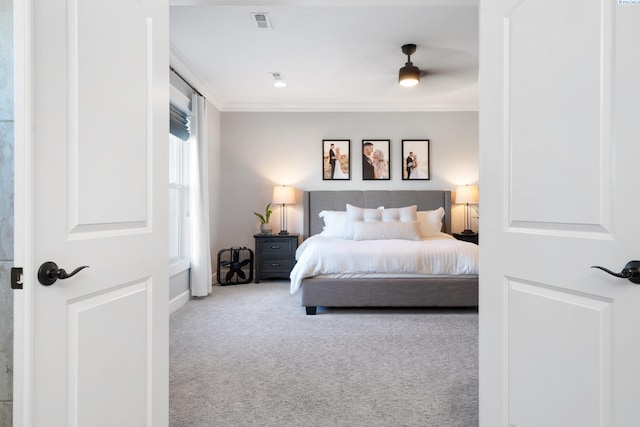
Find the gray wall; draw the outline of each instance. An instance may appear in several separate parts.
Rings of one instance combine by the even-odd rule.
[[[217,253],[221,245],[221,238],[218,225],[220,223],[221,213],[224,212],[225,204],[221,201],[221,188],[227,182],[221,180],[221,165],[223,161],[221,154],[221,114],[212,104],[208,104],[208,129],[207,127],[209,142],[208,150],[209,158],[209,181],[210,215],[209,221],[210,229],[210,239],[212,262],[212,272],[215,277],[217,266]]]
[[[475,184],[478,179],[478,112],[371,112],[365,113],[345,112],[323,113],[304,112],[290,113],[281,112],[263,113],[221,112],[221,139],[220,166],[221,180],[219,220],[217,224],[219,235],[218,245],[213,251],[232,246],[254,247],[252,235],[259,232],[259,223],[252,211],[263,212],[266,204],[271,200],[273,186],[284,184],[294,186],[298,191],[298,202],[303,190],[396,189],[412,190],[425,189],[442,189],[455,191],[456,185]],[[401,139],[424,139],[431,140],[430,151],[431,181],[401,181]],[[387,181],[363,181],[361,175],[361,139],[390,139],[391,180]],[[351,181],[322,181],[322,139],[351,139]],[[302,207],[300,203],[288,208],[289,217],[288,231],[302,233]],[[452,226],[454,233],[463,230],[463,207],[454,205]],[[279,231],[279,209],[274,212],[270,222],[275,232]]]
[[[13,292],[10,288],[10,270],[13,265],[13,245],[14,223],[13,219],[14,171],[13,163],[14,157],[13,71],[13,9],[12,0],[0,0],[0,426],[11,426],[12,420],[13,344]]]

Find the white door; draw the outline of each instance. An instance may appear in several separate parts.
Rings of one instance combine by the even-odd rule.
[[[16,291],[15,420],[16,426],[166,426],[168,409],[168,265],[167,199],[168,165],[168,4],[166,0],[28,0],[15,2],[16,48],[16,264],[24,267],[24,290]],[[43,287],[36,278],[40,265],[49,260],[69,272],[82,265],[90,266],[73,277]]]
[[[599,264],[619,273],[628,261],[640,259],[640,165],[640,5],[620,5],[614,0],[481,0],[480,151],[482,222],[480,305],[480,417],[482,426],[539,427],[640,426],[640,286],[589,267]]]

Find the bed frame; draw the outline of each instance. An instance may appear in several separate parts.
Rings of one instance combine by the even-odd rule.
[[[465,275],[463,276],[439,276],[424,278],[356,278],[350,279],[328,278],[306,278],[302,280],[302,303],[308,315],[314,315],[318,306],[329,307],[457,307],[478,305],[478,275]],[[320,233],[324,224],[318,213],[323,210],[345,210],[346,203],[365,208],[375,208],[379,206],[394,208],[417,205],[419,211],[436,209],[444,206],[443,231],[451,234],[451,192],[430,190],[420,191],[375,191],[310,191],[304,193],[304,223],[303,238]]]

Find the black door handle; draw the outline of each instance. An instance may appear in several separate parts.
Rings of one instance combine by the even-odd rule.
[[[606,268],[599,266],[593,266],[590,268],[596,268],[604,271],[615,277],[627,279],[633,283],[640,284],[640,261],[636,260],[628,262],[620,273],[616,273]]]
[[[59,269],[56,263],[49,261],[41,265],[38,271],[38,279],[40,283],[44,286],[49,286],[56,282],[59,279],[66,279],[72,277],[80,271],[90,266],[82,266],[77,268],[73,271],[71,273],[67,273],[64,269]]]

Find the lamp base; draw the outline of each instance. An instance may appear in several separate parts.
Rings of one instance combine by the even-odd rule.
[[[464,230],[459,234],[475,234],[474,230],[466,229]]]
[[[282,235],[289,235],[290,233],[286,230],[282,230],[277,234]]]

